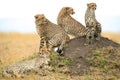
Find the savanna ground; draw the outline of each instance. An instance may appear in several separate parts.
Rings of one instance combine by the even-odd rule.
[[[22,79],[20,78],[2,78],[0,74],[0,80],[118,80],[118,77],[120,80],[120,62],[119,64],[120,56],[120,48],[118,47],[116,47],[116,43],[115,44],[113,43],[115,46],[101,47],[98,49],[94,47],[94,50],[91,50],[89,46],[86,48],[90,50],[86,50],[83,46],[80,47],[83,47],[82,50],[78,48],[76,48],[77,50],[82,52],[82,51],[87,53],[83,54],[82,54],[77,57],[77,56],[73,54],[78,54],[78,52],[71,53],[74,55],[69,55],[71,54],[70,52],[64,55],[67,56],[69,57],[64,61],[60,63],[58,62],[53,60],[52,66],[53,66],[57,69],[54,71],[50,72],[49,71],[47,76],[42,76],[31,74]],[[36,54],[38,52],[39,44],[39,36],[35,33],[24,34],[20,33],[0,33],[0,71],[6,66],[14,62],[17,62],[29,57],[32,55]],[[118,43],[120,43],[120,33],[105,33],[101,34],[105,37],[106,37]],[[57,68],[62,66],[66,63],[71,71],[71,73],[68,71],[62,72]],[[73,44],[74,48],[73,49],[69,48],[68,48],[64,51],[71,51],[68,49],[75,50],[76,45]],[[71,59],[71,56],[74,56],[75,59],[80,58],[76,61],[75,61],[76,63],[73,63],[74,61],[75,60]],[[60,59],[64,59],[55,56],[55,57],[52,58]],[[73,65],[79,68],[74,69]],[[105,46],[111,43],[109,40],[110,43],[107,43]],[[80,69],[80,67],[82,71],[76,69]],[[77,64],[78,63],[81,63],[81,65]],[[57,65],[57,63],[61,64],[59,65]],[[90,65],[91,65],[91,67],[87,67]],[[88,73],[86,75],[86,72],[90,72]],[[87,57],[83,57],[87,55]],[[68,44],[66,47],[69,46]],[[88,55],[86,54],[91,53]],[[70,46],[72,43],[71,41],[71,43]],[[105,41],[104,43],[106,43]],[[68,63],[72,63],[70,64]],[[87,51],[89,52],[86,52]],[[92,56],[94,57],[91,57]],[[85,59],[87,60],[84,60]],[[63,68],[64,70],[64,67]],[[81,75],[78,75],[79,74]]]

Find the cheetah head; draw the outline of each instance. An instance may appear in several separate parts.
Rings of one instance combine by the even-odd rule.
[[[88,3],[87,5],[88,9],[91,9],[96,10],[97,5],[95,4],[97,3]]]
[[[73,8],[71,7],[63,7],[62,9],[65,14],[72,14],[73,15],[75,13]]]
[[[33,17],[35,17],[35,21],[37,24],[38,25],[42,25],[47,24],[47,20],[45,16],[43,15],[45,14],[38,14]]]

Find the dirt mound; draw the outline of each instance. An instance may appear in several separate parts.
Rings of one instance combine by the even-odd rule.
[[[117,43],[112,41],[112,40],[107,39],[109,38],[101,37],[101,40],[99,41],[94,41],[96,42],[90,45],[84,45],[86,41],[85,38],[86,37],[79,37],[74,39],[73,39],[68,43],[67,48],[66,47],[64,51],[65,55],[66,56],[74,58],[72,57],[76,58],[79,57],[83,57],[87,55],[88,55],[88,53],[92,50],[94,50],[100,48],[109,46],[116,47],[120,47],[120,44]]]
[[[68,66],[71,72],[71,74],[77,74],[81,75],[84,74],[88,74],[89,72],[90,63],[89,65],[88,62],[86,59],[93,56],[92,53],[93,50],[96,50],[101,48],[105,48],[109,46],[111,46],[115,48],[116,48],[120,47],[120,44],[117,43],[112,41],[112,40],[107,39],[109,38],[101,37],[101,40],[99,41],[95,41],[95,43],[91,45],[84,45],[85,43],[85,38],[83,37],[77,37],[79,38],[72,39],[68,44],[64,51],[65,55],[64,53],[64,56],[72,59],[73,60],[71,64],[68,65],[70,66]]]

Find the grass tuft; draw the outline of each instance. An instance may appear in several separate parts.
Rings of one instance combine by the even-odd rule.
[[[62,56],[61,56],[57,54],[54,54],[50,55],[50,63],[49,61],[50,66],[52,66],[53,67],[55,72],[59,72],[68,73],[69,71],[68,67],[67,67],[72,61],[72,59]]]
[[[116,49],[118,48],[114,48],[110,46],[106,48],[104,48],[97,50],[92,51],[92,57],[87,58],[88,63],[92,66],[104,69],[106,72],[106,70],[109,71],[111,69],[116,69],[116,68],[120,69],[120,61],[119,63],[120,59],[120,50]]]
[[[62,56],[57,55],[59,54],[53,54],[51,55],[50,56],[50,65],[52,66],[61,67],[59,66],[64,66],[70,64],[72,60],[69,58]]]
[[[23,60],[23,61],[32,59],[38,56],[40,54],[36,52],[33,53],[33,54],[24,59]]]

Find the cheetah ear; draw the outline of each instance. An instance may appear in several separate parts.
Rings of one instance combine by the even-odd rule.
[[[89,7],[89,3],[87,3],[87,7]]]
[[[42,13],[41,16],[45,17],[44,13],[43,15]]]
[[[97,6],[97,4],[95,3],[96,8]]]
[[[64,8],[67,10],[70,8],[68,7]]]
[[[38,15],[35,15],[34,18],[37,19],[38,17]]]

